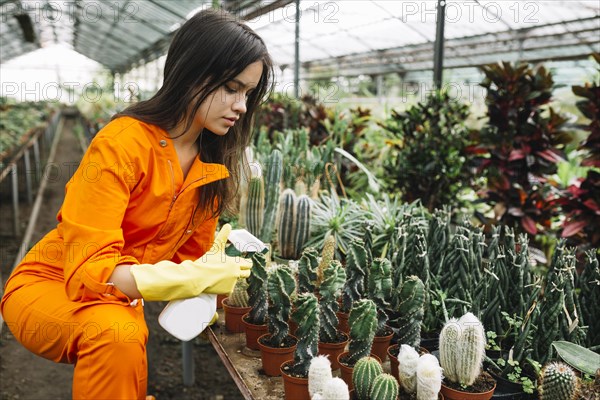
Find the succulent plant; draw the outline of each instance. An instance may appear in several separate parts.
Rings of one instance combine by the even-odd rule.
[[[318,256],[317,250],[311,247],[307,247],[303,252],[298,264],[298,293],[312,293],[315,289],[315,284],[317,280]]]
[[[229,295],[228,302],[230,306],[235,307],[248,307],[249,302],[249,298],[247,290],[248,290],[248,283],[246,278],[239,278],[236,283],[232,291]]]
[[[292,317],[298,326],[296,333],[298,340],[297,347],[294,353],[294,359],[292,369],[294,373],[304,377],[308,376],[310,364],[311,360],[318,354],[319,328],[318,302],[315,295],[311,293],[303,293],[298,295],[295,304],[295,310]]]
[[[580,293],[581,312],[584,322],[588,327],[586,340],[589,347],[600,345],[600,313],[597,305],[600,304],[600,270],[597,250],[593,249],[586,252],[586,261],[581,275],[579,279]]]
[[[248,196],[246,210],[245,214],[246,218],[245,224],[249,232],[256,236],[260,235],[261,228],[262,228],[264,212],[264,180],[262,176],[252,177],[248,184]]]
[[[397,308],[393,311],[394,318],[390,320],[390,325],[394,331],[398,343],[403,344],[407,344],[416,349],[420,347],[421,333],[421,325],[423,320],[425,296],[425,290],[423,282],[417,276],[409,276],[403,282],[398,294],[399,304]]]
[[[329,234],[325,239],[321,256],[321,260],[319,263],[317,273],[318,277],[317,282],[317,286],[319,286],[324,278],[324,274],[323,271],[328,267],[335,256],[336,242],[335,236]]]
[[[295,192],[291,189],[286,189],[281,195],[279,203],[279,221],[277,233],[278,237],[279,251],[282,258],[289,259],[298,259],[309,238],[310,228],[311,202],[310,198],[306,195],[296,196]]]
[[[377,312],[375,304],[370,299],[361,299],[354,303],[350,312],[349,319],[350,332],[349,355],[347,359],[347,364],[354,365],[359,359],[367,356],[370,354],[373,341],[377,327]]]
[[[386,373],[383,373],[377,376],[373,382],[369,399],[372,400],[395,400],[398,398],[399,390],[399,385],[397,380],[391,375]]]
[[[364,297],[365,291],[366,276],[370,267],[367,263],[367,253],[363,245],[358,241],[352,241],[349,247],[346,259],[346,282],[343,288],[342,299],[342,310],[345,312],[349,312],[353,306],[353,303]]]
[[[572,369],[567,365],[561,362],[553,362],[547,364],[540,373],[539,381],[539,392],[541,400],[573,400],[578,398],[579,386],[579,380]]]
[[[320,287],[320,292],[321,298],[319,303],[320,309],[320,330],[319,337],[321,342],[331,343],[336,342],[338,335],[338,327],[339,321],[336,314],[339,308],[338,299],[342,288],[346,280],[346,272],[339,261],[333,259],[324,271],[324,278]]]
[[[269,313],[268,327],[271,335],[270,340],[270,346],[275,347],[281,347],[286,339],[289,335],[289,327],[288,323],[290,315],[291,305],[291,296],[295,289],[295,281],[291,271],[290,267],[281,265],[272,268],[268,274],[268,280],[267,287],[269,298],[268,315]]]
[[[340,378],[335,377],[327,382],[322,394],[316,394],[311,400],[350,400],[348,388],[347,384]]]
[[[275,226],[275,221],[280,191],[280,185],[283,169],[283,165],[282,154],[278,149],[274,149],[266,161],[266,172],[264,184],[265,185],[264,202],[264,214],[259,238],[266,243],[270,243],[272,240],[273,227]]]
[[[316,393],[321,393],[332,378],[331,364],[329,360],[326,356],[320,355],[315,357],[311,360],[308,375],[308,386],[309,394],[312,398]]]
[[[411,346],[406,344],[401,344],[398,356],[399,366],[399,381],[406,393],[415,393],[417,389],[417,370],[419,355],[415,349]]]
[[[354,366],[352,374],[352,380],[355,390],[356,396],[358,400],[369,400],[372,386],[376,377],[377,377],[383,373],[383,369],[380,362],[373,357],[367,356],[358,360]]]
[[[250,276],[248,279],[248,289],[249,305],[252,307],[249,313],[249,322],[253,324],[260,325],[265,324],[267,321],[268,300],[267,289],[267,280],[266,259],[264,254],[257,252],[252,255],[252,261],[253,263]]]
[[[368,297],[377,305],[378,323],[376,335],[382,337],[389,328],[387,328],[388,316],[385,311],[389,306],[389,301],[391,297],[392,289],[391,263],[388,259],[382,258],[377,258],[372,261],[368,277]]]
[[[436,357],[431,354],[424,354],[419,358],[417,366],[417,400],[437,400],[441,387],[443,377],[442,370]]]

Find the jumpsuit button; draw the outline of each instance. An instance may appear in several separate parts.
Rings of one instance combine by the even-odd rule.
[[[160,144],[161,147],[166,147],[167,145],[167,141],[165,140],[160,140],[159,144]]]
[[[186,230],[185,234],[186,233],[187,234],[191,234],[192,232],[192,230],[188,230],[190,229]]]

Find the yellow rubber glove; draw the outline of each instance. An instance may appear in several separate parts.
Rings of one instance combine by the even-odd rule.
[[[145,300],[152,301],[165,301],[195,297],[202,293],[219,294],[231,292],[238,278],[247,278],[250,274],[252,262],[247,259],[227,256],[224,251],[228,236],[231,231],[231,226],[227,223],[220,231],[216,238],[212,247],[205,255],[194,261],[184,261],[179,264],[169,261],[162,261],[155,264],[149,264],[133,265],[130,270],[139,291]]]

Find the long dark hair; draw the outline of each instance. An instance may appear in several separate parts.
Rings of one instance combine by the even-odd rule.
[[[261,60],[263,67],[262,74],[256,88],[249,95],[246,105],[247,111],[225,136],[217,136],[205,128],[198,140],[200,158],[203,162],[224,164],[230,172],[230,179],[220,180],[202,187],[198,208],[207,212],[207,217],[215,217],[224,212],[234,212],[236,208],[233,201],[238,191],[240,168],[239,163],[243,156],[243,150],[251,143],[252,117],[257,107],[272,90],[273,68],[271,59],[264,42],[254,31],[224,11],[205,10],[198,13],[184,23],[175,35],[169,47],[164,70],[164,81],[162,86],[152,98],[135,104],[112,117],[130,116],[144,122],[156,125],[168,132],[186,119],[185,131],[191,127],[194,116],[201,105],[211,93],[238,75],[250,64]],[[188,105],[194,103],[192,113],[187,114]]]

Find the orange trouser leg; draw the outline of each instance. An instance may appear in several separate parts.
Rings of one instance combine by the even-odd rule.
[[[66,297],[63,283],[54,281],[40,281],[18,289],[3,299],[2,306],[2,313],[7,325],[17,340],[34,353],[48,359],[58,362],[75,364],[73,388],[73,399],[145,399],[147,383],[147,371],[146,348],[148,333],[141,304],[135,307],[110,303],[94,304],[79,303],[70,301]]]

